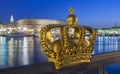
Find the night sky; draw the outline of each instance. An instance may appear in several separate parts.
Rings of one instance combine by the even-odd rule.
[[[120,0],[0,0],[0,20],[1,22],[6,24],[9,23],[10,15],[13,14],[15,21],[20,20],[18,19],[30,18],[47,19],[64,20],[66,20],[69,13],[68,11],[70,7],[73,7],[75,10],[75,14],[78,18],[78,24],[85,25],[87,25],[92,26],[96,28],[105,27],[109,27],[114,26],[115,21],[117,24],[117,26],[120,26]]]

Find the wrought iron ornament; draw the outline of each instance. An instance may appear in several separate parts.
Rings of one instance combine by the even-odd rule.
[[[70,66],[75,64],[79,64],[87,62],[90,62],[92,52],[94,48],[94,43],[96,39],[96,31],[92,28],[88,26],[80,26],[76,23],[78,19],[76,17],[74,14],[74,9],[72,8],[70,8],[70,15],[68,17],[67,22],[68,20],[68,25],[54,24],[50,24],[42,28],[40,34],[40,42],[45,53],[48,57],[49,61],[55,62],[54,63],[56,67],[56,69],[58,69],[62,67]],[[55,41],[53,39],[51,35],[50,30],[54,28],[60,28],[60,39],[59,39]],[[73,28],[74,31],[73,36],[70,36],[68,30],[70,29],[68,28]],[[89,40],[85,39],[86,35],[86,32],[89,32]]]

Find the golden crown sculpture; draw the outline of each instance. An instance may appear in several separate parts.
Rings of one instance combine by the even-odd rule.
[[[77,25],[77,19],[75,15],[74,14],[74,9],[72,8],[70,8],[70,15],[68,17],[67,22],[68,20],[68,25],[54,24],[50,24],[42,28],[40,34],[40,41],[42,46],[45,53],[48,57],[49,61],[55,62],[54,63],[56,67],[56,69],[58,69],[62,67],[70,66],[76,64],[78,64],[86,62],[90,62],[92,52],[94,48],[94,43],[96,39],[96,32],[93,28],[86,26],[81,26]],[[59,28],[60,30],[60,37],[59,39],[54,41],[51,35],[51,34],[50,30],[54,28]],[[69,28],[73,28],[74,30],[73,37],[70,37],[68,31]],[[86,37],[86,32],[89,32],[89,40],[88,40],[84,37]]]

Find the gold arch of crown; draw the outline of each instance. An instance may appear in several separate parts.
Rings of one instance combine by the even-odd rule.
[[[94,49],[94,43],[96,39],[96,32],[92,27],[86,26],[78,26],[76,22],[77,22],[77,19],[75,15],[74,14],[74,9],[72,8],[70,8],[70,15],[68,17],[67,22],[68,20],[68,25],[54,24],[50,24],[42,28],[40,32],[40,42],[45,53],[48,57],[49,61],[55,62],[54,63],[56,67],[56,69],[58,69],[62,67],[70,66],[76,64],[78,64],[86,62],[90,62],[91,56],[91,54]],[[53,39],[51,35],[50,30],[54,28],[60,28],[60,39],[59,39],[55,41],[53,41]],[[73,37],[70,37],[68,31],[69,28],[73,28],[74,30]],[[89,40],[87,40],[85,39],[86,35],[86,31],[90,32],[89,33]]]

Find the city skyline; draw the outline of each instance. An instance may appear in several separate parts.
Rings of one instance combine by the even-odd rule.
[[[120,1],[118,0],[73,0],[75,1],[71,0],[16,0],[18,1],[14,0],[9,1],[5,0],[1,0],[0,3],[0,22],[7,24],[9,23],[11,14],[14,16],[15,22],[18,20],[26,18],[30,18],[47,19],[64,20],[66,20],[69,13],[68,11],[70,7],[73,7],[75,10],[75,14],[78,18],[78,24],[83,25],[94,26],[92,27],[98,28],[107,27],[111,27],[115,25],[115,21],[117,24],[117,26],[120,26],[120,9],[119,11],[120,5]]]

